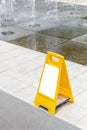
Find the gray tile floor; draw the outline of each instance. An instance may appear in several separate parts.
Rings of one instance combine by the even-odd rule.
[[[0,90],[1,90],[22,100],[28,103],[33,105],[40,78],[40,77],[42,70],[43,65],[45,58],[46,55],[45,54],[28,48],[29,49],[20,46],[9,43],[8,42],[0,41],[0,84]],[[69,61],[66,60],[66,63],[72,90],[73,90],[73,94],[75,99],[75,103],[71,104],[70,102],[59,109],[57,109],[55,116],[70,123],[83,129],[86,130],[87,128],[86,122],[87,122],[86,118],[87,114],[87,105],[85,100],[87,97],[87,92],[86,94],[87,88],[87,67],[83,65],[82,65]]]
[[[86,101],[87,97],[87,42],[86,44],[87,38],[86,39],[87,31],[87,7],[82,6],[78,6],[76,14],[75,13],[74,8],[71,6],[66,5],[62,3],[59,3],[59,9],[58,7],[57,17],[52,18],[53,15],[55,15],[54,13],[50,16],[48,12],[48,3],[45,1],[37,0],[36,5],[36,15],[34,20],[33,21],[34,23],[32,27],[28,25],[32,24],[32,19],[29,12],[31,9],[27,3],[22,0],[20,5],[20,0],[16,2],[15,3],[15,12],[14,16],[17,20],[17,23],[11,23],[11,22],[5,26],[3,25],[0,26],[0,40],[4,40],[0,42],[0,62],[1,60],[0,67],[0,89],[17,97],[28,103],[33,104],[34,99],[37,89],[39,81],[42,68],[46,54],[44,54],[48,51],[52,51],[56,52],[65,56],[69,76],[75,99],[75,103],[73,104],[68,104],[63,107],[57,111],[56,116],[73,124],[85,130],[87,130],[87,105]],[[10,35],[2,35],[2,32],[8,32],[6,31],[11,31],[15,32],[14,34]],[[9,43],[5,42],[3,41],[9,41]]]

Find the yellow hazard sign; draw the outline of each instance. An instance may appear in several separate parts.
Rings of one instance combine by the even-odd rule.
[[[42,72],[40,80],[38,87],[38,88],[34,102],[34,105],[38,106],[42,106],[46,108],[50,114],[55,114],[56,107],[57,105],[58,97],[60,94],[68,98],[70,102],[74,102],[74,99],[72,93],[70,84],[67,71],[65,62],[64,57],[58,54],[52,52],[48,52],[46,57]]]

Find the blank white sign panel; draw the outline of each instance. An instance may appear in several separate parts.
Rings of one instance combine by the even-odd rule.
[[[44,70],[41,81],[39,92],[53,99],[55,98],[55,94],[57,82],[59,73],[59,68],[46,64],[44,68]]]

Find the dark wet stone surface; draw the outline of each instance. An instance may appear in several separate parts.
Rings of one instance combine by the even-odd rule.
[[[68,41],[68,42],[61,44],[52,49],[53,48],[50,48],[46,50],[47,49],[41,51],[45,53],[48,51],[52,51],[60,54],[66,57],[65,58],[65,59],[78,63],[83,64],[83,65],[87,64],[87,45],[85,44],[81,44],[76,42]]]
[[[16,39],[17,40],[10,41],[10,42],[21,46],[35,50],[40,51],[44,49],[53,48],[62,43],[66,41],[65,39],[56,38],[41,34],[37,33],[33,33],[35,34],[32,34],[28,36]]]
[[[86,19],[87,21],[87,16],[83,17],[82,18],[82,19]]]
[[[63,39],[52,37],[45,35],[37,33],[33,33],[35,34],[32,34],[28,36],[24,37],[11,41],[10,42],[14,44],[15,44],[28,48],[39,51],[45,53],[47,53],[47,51],[52,51],[60,54],[64,56],[65,58],[66,59],[74,62],[79,63],[84,65],[87,64],[87,44],[84,44],[72,41],[67,41],[64,39]]]
[[[86,33],[87,33],[87,30],[73,27],[68,26],[64,25],[59,25],[59,26],[48,29],[42,30],[44,31],[39,31],[40,33],[45,34],[51,36],[58,37],[59,38],[68,39],[68,40],[82,35]]]

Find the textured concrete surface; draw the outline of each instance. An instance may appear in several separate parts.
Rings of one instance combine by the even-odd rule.
[[[54,130],[52,129],[56,130],[60,129],[63,130],[81,130],[81,129],[70,124],[62,120],[50,115],[47,113],[39,109],[38,109],[35,107],[20,100],[4,92],[0,91],[0,129],[3,130],[8,130],[6,129],[11,130],[49,130],[47,129]]]

